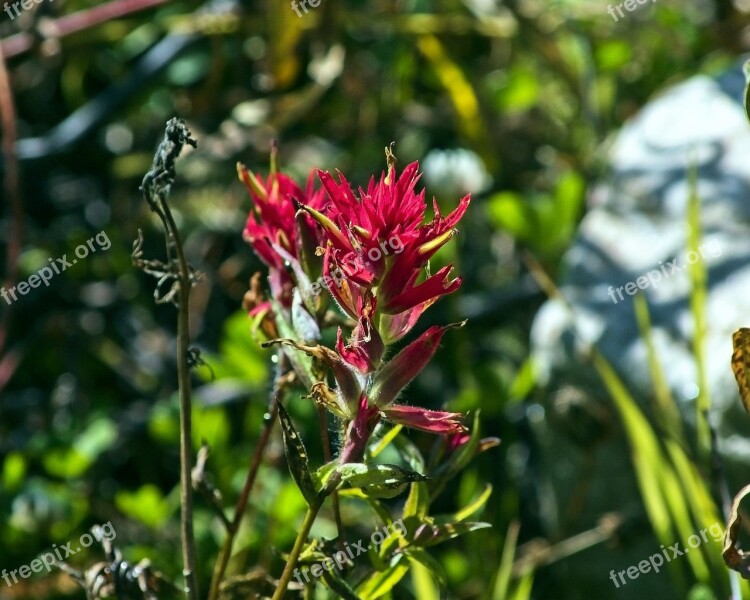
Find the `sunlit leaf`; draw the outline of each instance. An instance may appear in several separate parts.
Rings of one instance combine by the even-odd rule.
[[[318,492],[309,471],[307,454],[303,443],[287,412],[282,403],[278,401],[278,411],[289,469],[298,487],[308,504],[312,505],[318,503]]]
[[[413,535],[413,543],[418,546],[425,547],[435,545],[473,531],[491,527],[491,523],[479,522],[458,522],[456,523],[432,524],[424,523],[416,529]]]
[[[376,572],[369,577],[361,584],[357,588],[357,592],[362,600],[375,600],[385,595],[405,576],[409,569],[408,561],[404,560],[404,555],[397,555],[392,560],[389,566],[383,572]]]

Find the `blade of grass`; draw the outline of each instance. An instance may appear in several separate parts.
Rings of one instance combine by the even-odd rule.
[[[707,324],[705,308],[707,296],[707,270],[703,261],[697,259],[687,266],[691,283],[690,306],[694,327],[692,344],[694,358],[696,362],[698,393],[696,400],[696,422],[699,465],[708,472],[711,456],[711,437],[708,417],[711,401],[704,352]],[[693,165],[688,172],[689,195],[687,216],[688,242],[688,251],[695,257],[701,257],[701,242],[702,234],[700,209],[701,203],[697,187],[697,170]]]
[[[517,520],[510,523],[506,534],[500,564],[497,572],[492,600],[504,600],[508,598],[512,580],[512,573],[517,544],[520,525]]]

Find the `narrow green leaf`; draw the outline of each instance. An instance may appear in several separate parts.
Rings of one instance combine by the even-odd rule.
[[[376,458],[396,437],[403,427],[401,424],[393,426],[370,450],[369,454],[371,458]]]
[[[322,578],[326,586],[344,600],[362,600],[357,594],[354,589],[350,587],[348,583],[336,573],[324,570],[322,574]]]
[[[415,444],[405,436],[398,436],[393,441],[401,456],[411,469],[418,472],[425,472],[426,468],[425,461],[421,453]]]
[[[508,597],[512,578],[513,564],[515,557],[520,525],[517,521],[512,521],[509,526],[506,534],[499,567],[495,579],[494,590],[492,596],[493,600],[504,600]]]
[[[485,528],[491,527],[491,523],[479,522],[461,522],[457,523],[447,523],[439,525],[432,525],[428,523],[424,523],[415,530],[414,534],[414,544],[423,547],[435,545],[473,531]]]
[[[396,555],[386,570],[374,573],[358,586],[357,591],[362,600],[375,600],[385,595],[405,576],[409,569],[408,561],[403,561],[404,555]]]
[[[290,471],[298,487],[309,506],[318,503],[318,494],[308,467],[308,457],[304,445],[287,412],[282,403],[277,401],[279,418],[281,426],[287,459]]]
[[[403,515],[404,518],[415,516],[422,520],[427,514],[429,506],[429,494],[426,483],[420,482],[416,482],[411,484],[410,489],[410,493],[404,506]]]
[[[381,519],[384,525],[390,526],[393,522],[393,520],[387,508],[377,499],[366,495],[361,489],[355,488],[350,488],[339,491],[339,496],[344,497],[355,498],[363,500],[369,504],[373,510]]]
[[[698,395],[696,399],[696,430],[698,441],[699,464],[705,468],[710,467],[711,437],[708,417],[711,401],[704,350],[708,328],[706,311],[707,297],[707,268],[705,262],[704,249],[701,244],[702,235],[701,212],[701,200],[698,191],[697,170],[694,164],[688,171],[689,192],[687,222],[689,256],[696,258],[687,266],[691,282],[690,297],[690,307],[694,325],[693,330],[692,349],[697,371]]]
[[[454,522],[459,522],[463,521],[471,516],[481,509],[485,505],[491,494],[493,489],[491,484],[487,484],[481,494],[480,494],[466,506],[452,515],[437,516],[433,519],[435,524],[439,525]]]
[[[420,569],[415,568],[413,571],[413,578],[415,581],[415,589],[418,600],[433,600],[438,597],[444,598],[447,587],[447,578],[442,565],[425,550],[419,547],[409,547],[405,551],[408,558],[413,562],[418,563]],[[419,570],[425,571],[423,575],[418,575]],[[437,583],[437,587],[432,581],[433,577]]]

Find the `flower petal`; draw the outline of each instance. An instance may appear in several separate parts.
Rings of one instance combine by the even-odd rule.
[[[458,420],[463,416],[459,413],[429,410],[419,407],[400,405],[393,405],[382,411],[385,417],[394,423],[407,427],[441,435],[452,435],[465,433],[468,429]]]
[[[403,388],[419,374],[431,359],[435,353],[446,330],[452,327],[461,327],[465,322],[445,327],[435,326],[431,327],[416,340],[410,344],[384,366],[377,374],[369,394],[372,401],[382,409],[394,401]]]

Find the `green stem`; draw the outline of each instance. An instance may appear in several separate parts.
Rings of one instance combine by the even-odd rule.
[[[285,594],[289,583],[292,577],[300,555],[313,524],[322,504],[322,498],[316,504],[309,506],[297,537],[293,548],[274,594],[271,600],[281,600]]]

